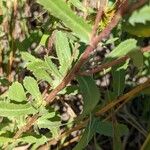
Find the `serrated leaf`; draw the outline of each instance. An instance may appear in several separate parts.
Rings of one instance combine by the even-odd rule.
[[[30,71],[32,71],[34,75],[38,80],[42,80],[47,81],[50,85],[52,83],[52,79],[49,74],[46,70],[48,69],[45,62],[39,59],[40,60],[37,60],[28,64],[27,67]]]
[[[7,144],[14,141],[14,139],[13,138],[3,137],[5,136],[0,136],[0,144]]]
[[[130,33],[131,34],[135,35],[139,37],[149,37],[150,35],[150,16],[149,18],[150,10],[150,5],[146,5],[141,8],[141,9],[134,11],[128,19],[129,20],[126,20],[123,24],[123,30],[124,30]]]
[[[33,114],[37,113],[37,111],[29,104],[21,104],[7,103],[2,101],[1,103],[0,101],[0,116],[7,117],[13,117],[17,116]]]
[[[83,96],[83,100],[84,104],[83,109],[83,113],[81,114],[86,115],[87,115],[91,113],[99,101],[100,99],[100,92],[98,88],[95,83],[95,81],[91,78],[93,77],[78,77],[78,79],[77,79],[79,83],[79,89],[80,89]]]
[[[150,5],[146,5],[139,10],[134,11],[132,14],[129,18],[129,22],[130,24],[135,25],[135,23],[141,23],[145,24],[147,22],[145,21],[150,21],[150,15],[149,17],[150,13]]]
[[[113,50],[107,55],[105,61],[112,61],[114,59],[122,57],[126,55],[133,50],[137,48],[136,43],[137,45],[137,41],[133,39],[130,39],[126,40],[121,43]]]
[[[14,82],[9,88],[8,94],[8,98],[12,100],[14,100],[18,102],[22,102],[22,101],[26,100],[26,96],[23,86],[18,82]]]
[[[47,138],[44,136],[35,136],[27,135],[29,136],[25,136],[17,140],[17,141],[27,144],[25,143],[32,144],[32,150],[35,150],[40,146],[47,142]]]
[[[48,113],[43,115],[37,120],[37,124],[39,128],[46,128],[50,130],[52,134],[53,138],[57,136],[58,136],[60,128],[61,122],[59,117],[53,112],[49,113],[48,111]]]
[[[33,62],[37,60],[34,56],[27,52],[22,52],[21,55],[22,59],[28,62]]]
[[[37,82],[34,78],[30,77],[25,77],[24,81],[23,79],[23,84],[27,91],[27,92],[31,94],[33,99],[41,101],[42,100],[42,96],[39,90],[39,88]]]
[[[66,34],[60,31],[59,30],[56,34],[56,39],[55,44],[56,48],[56,52],[60,65],[60,72],[64,74],[67,72],[70,67],[71,63],[71,52],[68,40]]]
[[[45,58],[45,62],[47,66],[48,71],[49,70],[51,71],[49,71],[54,78],[58,79],[62,78],[62,76],[57,67],[52,61],[50,57],[46,56]]]
[[[97,127],[99,120],[95,118],[92,118],[92,119],[85,129],[85,130],[80,140],[77,145],[72,149],[74,150],[83,150],[88,144],[96,132]]]
[[[88,24],[81,18],[74,14],[74,13],[69,7],[63,0],[43,0],[45,1],[41,0],[37,0],[38,3],[44,6],[44,8],[48,10],[53,15],[63,21],[63,23],[73,31],[82,41],[87,43],[88,41],[89,43],[90,34],[92,30],[92,27]]]

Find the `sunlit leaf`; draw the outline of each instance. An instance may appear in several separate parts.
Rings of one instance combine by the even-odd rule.
[[[82,18],[74,14],[74,13],[69,7],[63,0],[43,0],[45,1],[41,0],[37,0],[38,3],[44,6],[45,10],[46,9],[56,17],[63,21],[65,25],[71,29],[81,40],[87,43],[89,41],[90,35],[92,29],[90,25],[85,22]]]
[[[37,82],[34,78],[30,77],[25,77],[24,81],[23,79],[23,84],[27,91],[27,92],[31,94],[33,99],[38,100],[42,100],[42,96],[39,90],[39,88]]]
[[[30,104],[21,104],[7,103],[2,101],[1,103],[0,101],[0,116],[7,117],[13,117],[17,116],[26,115],[33,114],[37,112]]]
[[[15,82],[9,87],[8,96],[9,99],[14,100],[20,102],[24,101],[25,99],[26,101],[26,95],[23,87],[20,83],[16,81],[17,82]]]

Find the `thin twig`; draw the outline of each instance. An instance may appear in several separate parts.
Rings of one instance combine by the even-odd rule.
[[[101,1],[99,9],[97,13],[95,21],[91,35],[91,40],[96,36],[98,27],[99,27],[99,24],[103,14],[105,6],[106,6],[106,0],[102,0],[104,1]]]

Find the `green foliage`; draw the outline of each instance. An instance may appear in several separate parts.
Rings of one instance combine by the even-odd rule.
[[[140,9],[141,10],[134,11],[128,19],[129,20],[125,22],[123,26],[123,29],[131,34],[135,35],[139,37],[149,37],[150,35],[150,16],[149,18],[150,10],[150,5],[145,5],[145,6]]]
[[[85,115],[89,115],[93,110],[98,103],[100,99],[100,94],[99,90],[96,85],[94,79],[93,81],[92,77],[78,77],[79,87],[83,96],[83,99],[84,105],[82,114]]]
[[[63,21],[63,23],[73,31],[82,41],[88,43],[89,41],[91,29],[91,26],[88,24],[81,18],[74,14],[74,13],[63,0],[54,0],[56,1],[51,0],[47,1],[49,0],[44,1],[42,0],[38,0],[38,4],[39,3],[44,6],[44,8],[48,10],[51,13],[58,18]]]
[[[26,115],[33,114],[37,113],[37,110],[35,108],[34,109],[32,105],[28,103],[29,104],[21,104],[7,103],[3,101],[1,101],[0,104],[0,116],[7,117],[15,117],[19,116],[23,115],[22,116]]]
[[[146,5],[130,14],[123,17],[109,35],[107,40],[105,39],[98,43],[94,39],[90,39],[92,34],[92,29],[98,8],[101,4],[100,1],[90,1],[86,3],[82,0],[40,0],[28,2],[24,0],[14,1],[1,0],[0,3],[0,103],[0,149],[14,149],[21,146],[29,146],[29,149],[35,150],[44,144],[57,142],[56,147],[60,149],[72,142],[72,132],[77,130],[80,138],[73,150],[82,150],[92,143],[92,150],[109,149],[120,150],[127,147],[130,149],[138,148],[136,144],[143,145],[141,150],[149,150],[150,136],[147,134],[150,128],[149,105],[150,88],[141,81],[141,79],[148,80],[150,73],[150,56],[149,49],[145,50],[146,52],[141,51],[143,45],[147,46],[149,42],[150,30],[150,6]],[[117,4],[115,0],[108,0],[101,17],[97,34],[101,34],[101,32],[105,27],[110,26],[102,33],[107,34],[112,27],[116,20],[111,21],[117,11]],[[85,72],[96,71],[93,69],[99,69],[99,64],[103,71],[89,76],[80,75],[84,69]],[[119,59],[126,56],[130,59],[120,63]],[[87,46],[92,43],[97,44],[95,49],[91,46]],[[130,141],[129,137],[135,137],[136,134],[140,139],[134,138]],[[19,138],[15,139],[13,137],[19,134]],[[131,6],[136,1],[130,1]],[[94,53],[88,53],[92,48]],[[83,126],[82,122],[89,120]],[[140,83],[142,86],[135,88]],[[127,103],[129,99],[134,101]],[[144,138],[141,134],[145,135],[146,141]],[[112,141],[106,145],[107,141]],[[34,119],[35,114],[38,118]],[[84,127],[86,128],[78,132]],[[68,146],[72,147],[72,143]],[[145,90],[141,91],[142,90],[145,86]],[[141,92],[137,93],[138,89]],[[47,148],[52,149],[52,147]]]
[[[12,100],[14,100],[18,102],[22,102],[22,101],[26,100],[26,96],[23,86],[18,82],[14,82],[9,88],[8,98]]]

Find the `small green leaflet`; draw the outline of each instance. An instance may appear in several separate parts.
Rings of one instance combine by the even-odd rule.
[[[29,135],[27,136],[22,137],[18,139],[17,138],[17,142],[21,142],[25,144],[28,143],[28,144],[32,144],[32,148],[30,149],[35,150],[41,145],[42,145],[47,142],[47,138],[44,136],[35,136]]]
[[[126,55],[133,50],[137,48],[137,41],[134,39],[129,39],[124,41],[120,44],[113,50],[107,55],[105,61],[111,61],[118,58],[122,57]]]
[[[47,34],[43,34],[42,39],[41,37],[40,45],[45,46],[48,38],[50,36]]]
[[[51,84],[52,80],[49,74],[46,70],[48,69],[44,61],[43,61],[39,59],[38,59],[34,61],[28,64],[27,63],[27,68],[31,71],[32,71],[35,77],[39,80],[44,80]]]
[[[84,104],[83,109],[83,113],[81,114],[85,115],[89,115],[93,110],[99,101],[100,99],[100,92],[98,88],[95,83],[95,81],[91,78],[93,77],[86,76],[84,77],[78,77],[77,79],[79,83],[79,88],[81,91],[83,98]]]
[[[62,74],[60,73],[56,65],[54,64],[49,56],[45,56],[45,62],[47,66],[47,68],[49,72],[55,79],[61,79],[62,78]],[[49,70],[50,70],[51,71],[49,71]]]
[[[42,100],[42,96],[39,90],[39,88],[37,82],[34,78],[30,77],[25,77],[24,81],[23,79],[23,84],[29,94],[30,93],[32,96],[32,98],[38,101],[41,101]]]
[[[20,83],[16,81],[17,82],[15,82],[9,87],[8,94],[8,98],[12,100],[14,100],[18,102],[22,102],[22,101],[26,100],[26,95],[23,87]]]
[[[37,120],[37,124],[39,128],[47,128],[51,131],[52,135],[53,138],[57,137],[59,133],[61,123],[60,118],[54,113],[56,112],[49,112],[45,114],[44,114]]]
[[[71,66],[71,52],[67,36],[66,35],[66,34],[60,31],[57,31],[56,34],[56,40],[55,42],[56,52],[60,65],[60,71],[62,74],[66,74],[66,73]]]
[[[131,34],[135,35],[139,37],[149,37],[150,35],[150,5],[146,5],[144,6],[139,10],[134,11],[128,19],[129,20],[125,20],[125,22],[123,24],[123,29]]]
[[[63,23],[73,31],[83,42],[87,43],[89,42],[90,34],[92,30],[92,27],[87,23],[80,17],[79,17],[76,15],[74,13],[64,1],[65,0],[37,0],[38,3],[44,6],[44,8],[48,10],[53,15],[63,21]]]
[[[27,52],[22,52],[21,55],[22,59],[28,62],[33,62],[37,60],[38,59],[34,57],[34,56]]]
[[[17,116],[33,114],[37,113],[37,109],[36,111],[35,108],[34,108],[29,104],[20,104],[8,103],[1,101],[0,104],[0,116],[7,117],[13,117]]]
[[[146,5],[139,10],[134,11],[133,13],[129,18],[129,23],[133,25],[135,25],[135,23],[143,23],[144,24],[148,21],[150,21],[150,5]]]

